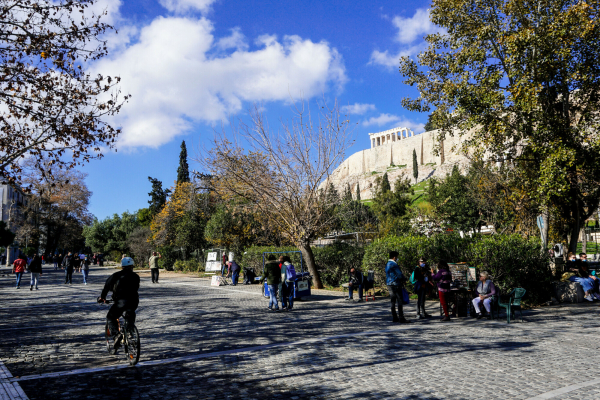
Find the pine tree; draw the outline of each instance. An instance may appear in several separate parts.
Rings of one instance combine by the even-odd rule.
[[[152,216],[158,214],[166,203],[168,195],[170,194],[170,190],[168,189],[163,190],[162,186],[162,182],[157,179],[148,176],[148,180],[152,183],[152,192],[148,193],[151,198],[149,202],[149,209]]]
[[[187,158],[187,150],[186,146],[185,141],[182,141],[180,154],[179,159],[179,166],[177,170],[177,183],[190,182],[189,169]]]
[[[348,183],[344,193],[343,200],[345,202],[350,202],[353,200],[351,191],[350,184]]]
[[[389,180],[387,172],[383,175],[383,177],[381,181],[381,185],[380,187],[381,193],[386,193],[390,191],[391,190],[391,186]]]
[[[356,201],[360,202],[361,200],[360,189],[359,184],[357,184],[356,193]]]
[[[415,184],[417,183],[418,177],[418,164],[416,151],[417,150],[413,149],[413,176],[415,179]]]

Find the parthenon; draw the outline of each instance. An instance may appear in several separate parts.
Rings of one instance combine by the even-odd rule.
[[[375,133],[369,133],[371,141],[371,148],[377,147],[388,143],[402,140],[402,139],[414,136],[413,131],[408,128],[405,127],[401,128],[395,128],[381,132]]]

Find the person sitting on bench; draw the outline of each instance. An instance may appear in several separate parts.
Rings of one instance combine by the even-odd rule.
[[[489,273],[483,270],[480,274],[480,281],[479,281],[476,289],[476,293],[479,297],[474,298],[472,302],[474,306],[475,310],[477,314],[477,319],[482,319],[482,314],[480,308],[482,302],[487,312],[487,319],[491,319],[491,304],[493,300],[497,293],[495,286],[489,278]]]
[[[363,276],[361,272],[356,270],[355,268],[351,268],[349,278],[349,282],[348,286],[349,292],[349,297],[346,299],[349,301],[353,300],[353,291],[358,289],[359,297],[358,302],[363,302]]]

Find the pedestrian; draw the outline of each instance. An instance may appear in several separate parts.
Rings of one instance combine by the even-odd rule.
[[[41,259],[42,264],[45,264],[46,263],[45,259],[45,255],[43,255],[42,254]]]
[[[227,266],[228,258],[226,253],[224,252],[223,251],[222,257],[221,272],[221,276],[225,276],[225,271],[227,270]]]
[[[291,311],[293,308],[293,303],[295,292],[295,282],[297,277],[294,265],[292,264],[289,256],[285,256],[283,265],[282,269],[285,273],[285,275],[281,297],[282,301],[282,309],[284,310]]]
[[[350,271],[348,286],[349,292],[349,297],[345,300],[349,301],[353,301],[353,291],[356,290],[358,291],[359,298],[357,302],[363,302],[363,284],[364,278],[363,274],[359,271],[352,267]]]
[[[33,290],[34,285],[37,291],[38,289],[38,281],[42,273],[42,264],[40,256],[36,254],[33,258],[29,266],[29,272],[31,273],[30,286],[30,291]]]
[[[89,275],[90,259],[87,255],[81,264],[80,269],[82,273],[84,286],[85,285],[87,285],[87,282]]]
[[[413,272],[414,288],[415,292],[418,296],[417,303],[417,319],[427,318],[431,318],[431,315],[427,314],[425,308],[425,303],[427,291],[431,284],[431,271],[423,258],[419,258],[419,264],[415,268]]]
[[[159,275],[159,267],[158,260],[162,258],[161,254],[155,251],[149,259],[149,267],[150,265],[152,283],[158,283]]]
[[[439,260],[438,265],[438,272],[431,277],[433,281],[437,282],[440,303],[443,309],[445,315],[442,321],[451,321],[449,314],[447,302],[447,297],[450,291],[450,285],[452,282],[452,275],[448,265],[445,260]]]
[[[277,296],[279,285],[281,278],[281,272],[278,266],[275,256],[271,254],[267,258],[268,260],[265,264],[264,272],[260,282],[262,285],[266,279],[267,283],[270,297],[268,309],[271,310],[279,311],[279,307],[277,299]]]
[[[62,262],[62,267],[65,271],[65,284],[72,284],[72,276],[76,261],[75,262],[76,259],[73,254],[69,251],[67,255],[64,258]]]
[[[58,266],[61,260],[62,256],[60,253],[60,255],[54,254],[53,258],[54,270],[58,270]]]
[[[386,277],[386,284],[390,293],[391,303],[391,310],[394,323],[410,323],[411,321],[405,319],[403,312],[403,297],[402,290],[406,280],[397,262],[399,253],[395,251],[391,251],[389,254],[389,259],[385,267]],[[396,302],[398,305],[398,314],[396,311]]]
[[[21,254],[13,263],[13,265],[12,272],[16,274],[16,288],[20,290],[20,285],[23,273],[24,273],[27,265],[26,257],[25,256]]]
[[[236,286],[238,281],[240,270],[240,268],[238,264],[233,260],[229,261],[228,260],[227,266],[228,264],[228,275],[231,277],[232,283],[229,285]]]

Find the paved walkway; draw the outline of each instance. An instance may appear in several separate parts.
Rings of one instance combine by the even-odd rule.
[[[160,285],[152,284],[148,273],[143,273],[137,324],[141,334],[142,354],[138,367],[127,367],[124,357],[108,355],[105,348],[103,328],[107,307],[94,303],[112,269],[92,267],[89,285],[83,286],[80,273],[74,275],[74,285],[64,285],[62,272],[45,268],[39,291],[30,291],[27,283],[16,291],[12,275],[0,276],[0,360],[0,399],[93,399],[106,398],[161,399],[509,399],[600,399],[600,383],[597,365],[598,344],[600,339],[600,309],[597,304],[551,307],[526,313],[525,322],[508,325],[500,321],[458,319],[448,324],[433,320],[404,325],[391,325],[387,298],[360,304],[344,302],[341,293],[318,291],[310,298],[297,303],[293,312],[268,313],[258,285],[230,287],[211,287],[208,280],[175,274],[163,274]],[[407,307],[407,317],[414,317],[414,304]],[[433,315],[438,309],[432,301],[427,305]]]

